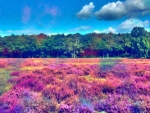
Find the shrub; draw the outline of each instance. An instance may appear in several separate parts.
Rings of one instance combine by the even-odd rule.
[[[5,64],[0,64],[0,68],[5,68]]]
[[[61,106],[60,104],[59,113],[73,113],[75,111],[71,108],[73,107],[65,104],[62,104]]]
[[[100,112],[103,111],[110,113],[130,113],[130,109],[131,103],[129,99],[129,98],[124,96],[124,98],[122,95],[114,94],[112,95],[108,95],[106,99],[102,99],[99,101],[97,101],[93,102],[94,108],[96,110]]]
[[[21,72],[17,71],[13,71],[15,72],[11,72],[10,75],[11,76],[19,76],[19,73]]]
[[[76,108],[76,112],[83,113],[94,113],[94,110],[86,106],[82,105],[81,105]]]

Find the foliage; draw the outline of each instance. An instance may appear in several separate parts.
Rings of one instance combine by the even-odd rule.
[[[49,36],[46,35],[41,33],[42,34],[36,35],[16,35],[6,36],[2,38],[0,38],[1,42],[0,49],[0,57],[7,58],[57,58],[77,58],[104,57],[123,57],[140,58],[144,57],[145,58],[149,58],[150,56],[150,33],[145,31],[146,30],[142,27],[134,27],[131,32],[132,33],[116,34],[99,34],[91,33],[83,35],[79,34],[80,33],[74,34],[69,34],[65,36],[64,34],[60,34]],[[3,64],[0,64],[0,67],[3,67]]]

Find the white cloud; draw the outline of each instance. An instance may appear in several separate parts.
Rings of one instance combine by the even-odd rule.
[[[21,34],[30,35],[37,35],[41,33],[43,33],[49,36],[54,35],[60,34],[64,34],[65,36],[71,33],[63,32],[65,33],[58,32],[60,33],[56,32],[52,32],[43,30],[29,29],[25,29],[23,30],[8,30],[4,31],[0,30],[0,36],[4,37],[2,36],[8,36],[13,34],[16,35],[23,35]]]
[[[149,32],[150,32],[150,28],[146,28],[145,30]]]
[[[94,33],[98,34],[102,32],[98,30],[94,30]]]
[[[116,33],[116,30],[112,27],[107,28],[109,29],[104,30],[105,33],[110,33],[108,32],[115,33]]]
[[[126,0],[124,3],[125,6],[129,8],[127,9],[131,11],[134,10],[144,10],[146,8],[145,4],[146,0]]]
[[[66,36],[71,33],[45,33],[46,35],[51,36],[51,35],[64,34]]]
[[[24,34],[37,34],[43,32],[41,30],[37,30],[33,29],[35,30],[31,29],[33,30],[7,30],[6,33],[11,34],[17,34],[15,35]]]
[[[148,0],[126,0],[124,3],[125,6],[128,11],[127,15],[131,17],[134,17],[140,15],[143,15],[141,16],[146,15],[150,13],[150,1]]]
[[[146,27],[150,25],[150,21],[148,20],[147,20],[143,22],[143,26]]]
[[[72,31],[84,31],[92,29],[92,27],[88,26],[80,26],[71,30]]]
[[[111,33],[109,32],[113,33],[117,33],[116,29],[115,29],[112,27],[107,27],[109,28],[99,31],[101,30],[94,30],[93,32],[97,34],[102,33]]]
[[[28,35],[33,35],[31,34],[37,35],[41,33],[43,33],[49,35],[54,34],[49,32],[49,31],[40,30],[32,29],[26,29],[22,30],[8,30],[4,31],[0,30],[0,36],[7,36],[12,34],[17,35],[27,34]]]
[[[99,11],[95,12],[96,17],[101,20],[101,19],[108,20],[115,20],[120,18],[125,15],[123,14],[126,14],[126,10],[123,3],[119,1],[118,0],[115,4],[115,2],[109,3],[103,6]]]
[[[146,10],[148,11],[143,11],[142,14],[143,16],[146,15],[150,14],[150,10]]]
[[[84,7],[80,10],[82,11],[80,11],[76,14],[78,18],[83,19],[84,19],[88,18],[92,16],[92,11],[94,10],[95,6],[92,1],[91,3],[90,1],[89,5],[85,4],[87,5],[83,6]]]
[[[102,20],[116,20],[121,18],[125,16],[132,17],[136,17],[140,15],[142,16],[145,15],[150,14],[150,0],[127,0],[124,2],[119,1],[115,2],[109,3],[103,6],[99,11],[95,12],[95,14],[97,18],[97,19]]]
[[[110,33],[108,32],[117,33],[128,33],[126,32],[130,33],[134,26],[135,27],[144,27],[146,31],[147,30],[149,33],[150,31],[150,21],[149,20],[141,21],[140,19],[134,18],[130,18],[132,19],[128,19],[122,22],[121,24],[114,28],[112,27],[106,28],[108,29],[100,30],[95,30],[92,32],[97,33]]]
[[[125,20],[125,21],[121,23],[118,27],[118,31],[121,32],[130,32],[133,28],[134,27],[138,26],[139,27],[144,27],[143,24],[143,22],[141,20],[132,18],[132,19]]]
[[[110,27],[108,29],[109,32],[116,33],[116,30],[114,28]]]

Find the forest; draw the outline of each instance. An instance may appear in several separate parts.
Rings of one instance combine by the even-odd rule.
[[[142,27],[134,27],[130,33],[119,33],[115,34],[110,32],[111,33],[90,33],[83,35],[79,33],[66,35],[62,34],[53,35],[49,36],[45,34],[41,33],[37,35],[24,35],[26,34],[19,35],[15,35],[13,34],[9,36],[0,37],[0,57],[3,58],[96,58],[104,58],[108,57],[121,58],[127,57],[125,58],[149,58],[150,56],[150,32],[148,32]]]

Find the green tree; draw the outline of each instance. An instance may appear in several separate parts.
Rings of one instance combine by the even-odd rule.
[[[136,38],[141,36],[145,36],[146,34],[146,32],[144,28],[142,27],[134,27],[131,32],[131,36],[133,37],[137,37]]]

